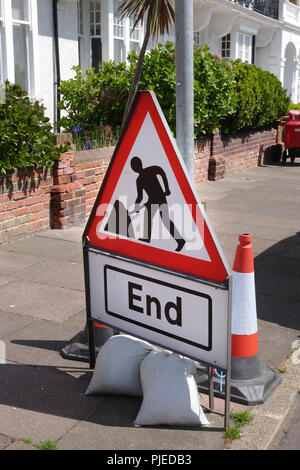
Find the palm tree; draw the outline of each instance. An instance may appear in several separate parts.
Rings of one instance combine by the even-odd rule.
[[[139,22],[145,22],[145,34],[144,39],[138,60],[130,91],[123,118],[122,127],[123,127],[136,94],[142,70],[143,61],[148,42],[151,37],[157,39],[159,35],[162,35],[169,32],[169,27],[173,24],[175,19],[174,0],[123,0],[121,4],[115,13],[118,16],[122,19],[128,16],[133,17],[135,21],[132,29],[134,29]]]

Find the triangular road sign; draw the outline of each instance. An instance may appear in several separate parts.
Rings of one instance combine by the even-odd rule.
[[[227,263],[210,224],[192,184],[174,139],[156,98],[153,92],[148,91],[139,93],[131,110],[130,116],[116,148],[86,227],[83,238],[87,238],[92,246],[107,250],[146,262],[213,281],[223,283],[229,274]]]

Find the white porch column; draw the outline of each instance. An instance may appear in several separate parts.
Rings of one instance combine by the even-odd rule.
[[[13,35],[12,13],[11,2],[6,1],[4,7],[4,20],[5,32],[6,54],[6,64],[7,78],[11,83],[15,82],[14,59]]]
[[[114,42],[113,21],[113,0],[104,0],[107,4],[107,42],[106,47],[107,49],[104,56],[108,58],[103,60],[113,60],[114,58]]]

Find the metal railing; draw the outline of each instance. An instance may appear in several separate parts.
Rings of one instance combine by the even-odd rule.
[[[234,3],[237,3],[252,10],[262,14],[269,17],[276,19],[278,19],[279,15],[279,0],[230,0]]]

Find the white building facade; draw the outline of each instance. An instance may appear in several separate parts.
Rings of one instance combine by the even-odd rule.
[[[271,72],[279,78],[294,104],[300,102],[300,78],[299,74],[300,60],[300,0],[196,0],[194,4],[194,20],[195,42],[199,44],[208,44],[213,52],[218,52],[223,59],[240,59],[245,62],[254,64]]]
[[[97,68],[101,62],[110,60],[125,61],[128,53],[134,49],[138,54],[142,44],[144,33],[141,24],[133,30],[133,19],[122,20],[114,14],[121,0],[0,0],[0,83],[7,79],[13,83],[18,83],[29,92],[29,96],[43,101],[52,123],[57,120],[57,85],[61,81],[75,76],[71,66],[80,65],[84,70],[93,67]],[[248,63],[253,63],[275,74],[281,81],[293,102],[298,103],[300,99],[300,9],[299,0],[190,0],[194,7],[194,33],[195,45],[208,44],[211,50],[227,60],[239,58]],[[167,37],[161,38],[162,42],[175,39],[172,33]]]

